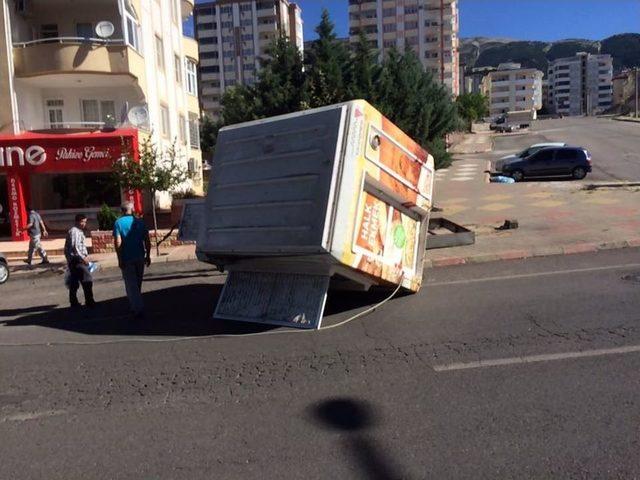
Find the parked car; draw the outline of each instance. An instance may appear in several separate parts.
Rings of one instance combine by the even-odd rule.
[[[552,177],[569,176],[575,179],[582,179],[592,170],[590,153],[585,148],[565,146],[566,147],[550,147],[541,149],[533,154],[523,158],[518,158],[505,162],[502,167],[501,173],[511,177],[516,181],[521,181],[527,178]]]
[[[502,167],[506,161],[507,162],[518,159],[525,158],[532,155],[538,151],[544,148],[555,147],[562,147],[569,146],[565,143],[559,142],[551,142],[547,143],[540,143],[532,145],[524,150],[520,152],[502,157],[494,163],[494,169],[498,172],[502,172]]]
[[[8,265],[8,262],[4,254],[0,253],[0,284],[1,284],[5,283],[9,279],[10,273]]]

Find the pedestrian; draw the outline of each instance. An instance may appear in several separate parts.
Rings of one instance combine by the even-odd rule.
[[[27,207],[28,215],[28,223],[24,228],[27,232],[30,238],[27,258],[24,262],[31,267],[34,252],[37,252],[42,259],[41,264],[49,264],[47,253],[41,243],[41,237],[48,237],[48,232],[44,223],[39,213],[34,209],[30,207]]]
[[[69,270],[69,299],[71,307],[76,307],[81,306],[76,295],[81,284],[84,294],[86,307],[92,307],[96,304],[93,294],[93,279],[89,268],[90,264],[84,231],[87,225],[87,217],[83,214],[77,214],[75,217],[75,225],[67,233],[64,250]]]
[[[138,320],[144,317],[144,305],[142,295],[142,287],[145,265],[150,267],[151,259],[151,245],[148,230],[142,219],[133,216],[133,204],[129,201],[121,206],[122,215],[114,224],[113,234],[115,247],[118,258],[118,263],[121,270],[126,292],[130,305],[131,311]]]

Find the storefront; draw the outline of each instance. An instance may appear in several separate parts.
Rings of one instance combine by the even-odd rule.
[[[26,240],[26,234],[22,231],[27,222],[27,205],[40,211],[46,221],[63,218],[66,222],[78,212],[95,211],[103,204],[116,206],[126,199],[134,203],[136,211],[142,211],[142,195],[135,191],[122,191],[113,184],[112,173],[112,164],[130,151],[137,159],[138,143],[138,132],[134,129],[120,129],[110,132],[99,132],[68,134],[46,134],[27,132],[17,135],[0,135],[0,237],[9,235],[15,240]]]

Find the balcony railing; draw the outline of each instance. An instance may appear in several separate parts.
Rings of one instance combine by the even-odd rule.
[[[124,45],[124,39],[106,39],[98,38],[76,37],[54,37],[50,38],[45,38],[22,42],[17,42],[13,43],[13,48],[25,48],[33,45],[48,44],[80,44],[109,45]]]

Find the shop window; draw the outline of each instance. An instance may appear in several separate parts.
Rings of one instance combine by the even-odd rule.
[[[41,210],[48,210],[82,208],[98,208],[104,203],[111,206],[118,206],[121,200],[119,187],[114,184],[111,173],[106,172],[102,173],[35,174],[31,176],[31,198],[34,208]]]
[[[171,134],[170,131],[170,124],[169,111],[167,106],[161,104],[160,108],[161,118],[161,132],[164,138],[169,138]]]
[[[49,128],[54,129],[59,129],[63,128],[63,114],[64,104],[63,100],[46,100],[46,112],[48,124]]]

